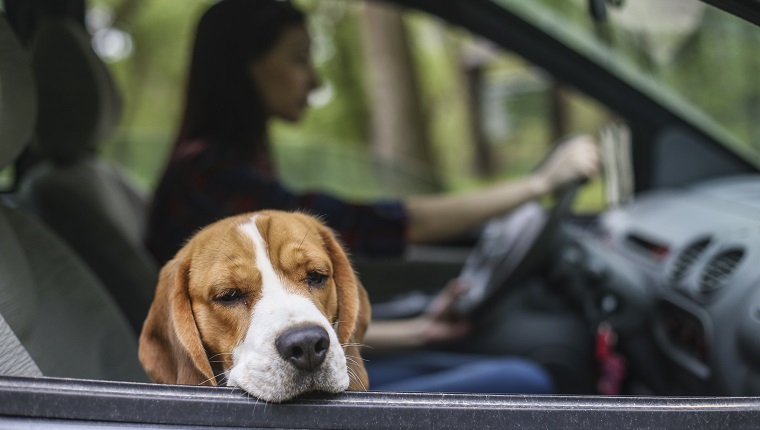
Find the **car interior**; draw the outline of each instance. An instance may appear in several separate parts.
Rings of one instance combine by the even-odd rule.
[[[141,244],[148,197],[128,176],[113,164],[100,157],[98,148],[117,126],[122,110],[122,99],[109,71],[92,49],[89,36],[84,29],[73,20],[61,18],[41,21],[30,47],[32,69],[37,90],[38,113],[35,131],[35,149],[38,160],[20,180],[18,195],[20,205],[32,211],[79,253],[114,297],[135,331],[139,332],[152,299],[158,272],[156,264]]]
[[[550,203],[531,203],[453,243],[411,247],[402,259],[353,261],[372,300],[375,319],[417,316],[447,281],[460,276],[474,286],[459,307],[477,326],[472,336],[436,349],[529,357],[548,369],[563,395],[620,394],[647,396],[760,396],[760,179],[757,155],[738,148],[699,114],[655,93],[652,84],[637,86],[606,69],[600,52],[560,44],[549,20],[530,23],[514,1],[447,2],[408,0],[396,2],[461,26],[538,66],[609,109],[611,117],[597,130],[604,157],[606,207],[591,215],[572,212],[582,183],[560,191]],[[0,170],[15,168],[16,181],[0,198],[0,376],[74,378],[103,381],[149,382],[137,359],[137,337],[153,296],[158,268],[141,244],[149,197],[123,170],[99,154],[100,146],[113,134],[123,112],[122,97],[111,73],[93,49],[79,14],[83,2],[71,1],[74,13],[45,0],[26,10],[24,0],[6,0],[0,19]],[[403,405],[387,401],[396,418],[404,420]],[[192,395],[213,395],[191,386]],[[617,378],[613,389],[603,384]]]
[[[49,227],[34,215],[19,206],[17,201],[5,199],[2,206],[2,298],[1,303],[4,322],[13,331],[5,333],[17,338],[45,376],[71,377],[135,381],[148,380],[137,360],[136,335],[114,299],[85,262]],[[2,162],[4,166],[11,164],[32,138],[37,111],[36,86],[27,56],[5,20],[1,22],[3,41],[2,70],[3,82],[13,82],[2,86],[2,100],[3,112]]]

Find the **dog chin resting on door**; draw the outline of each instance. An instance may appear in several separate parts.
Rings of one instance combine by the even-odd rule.
[[[154,382],[196,385],[224,384],[240,388],[264,401],[281,402],[308,391],[337,392],[368,389],[368,380],[359,349],[370,318],[370,310],[366,292],[359,282],[344,251],[330,230],[318,220],[308,215],[275,211],[262,211],[223,219],[202,229],[162,268],[155,296],[140,337],[139,358]]]

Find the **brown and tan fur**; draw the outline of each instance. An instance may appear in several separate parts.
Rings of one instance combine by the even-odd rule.
[[[254,249],[248,238],[240,234],[239,226],[250,221],[253,213],[219,220],[200,231],[162,268],[153,303],[140,336],[139,358],[152,380],[161,383],[204,385],[216,385],[218,375],[228,372],[233,365],[231,352],[242,342],[248,331],[254,306],[262,297],[262,275],[254,263]],[[333,326],[337,326],[337,336],[346,356],[351,390],[366,389],[369,384],[358,346],[362,341],[370,319],[370,310],[367,295],[354,272],[345,252],[329,229],[313,217],[298,213],[263,211],[256,213],[258,230],[266,240],[272,265],[291,293],[307,297]],[[311,288],[303,281],[309,269],[329,274],[326,284],[319,288]],[[220,304],[218,298],[234,288],[245,298],[233,306]]]

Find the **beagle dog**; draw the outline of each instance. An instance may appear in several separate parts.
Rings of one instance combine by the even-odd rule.
[[[328,228],[315,218],[304,214],[275,211],[262,211],[223,219],[202,229],[162,268],[154,299],[140,336],[139,358],[151,379],[159,383],[202,385],[224,384],[240,388],[260,399],[271,402],[283,402],[307,391],[340,392],[347,390],[367,390],[368,380],[359,349],[370,319],[370,308],[366,292],[359,282],[344,251]]]

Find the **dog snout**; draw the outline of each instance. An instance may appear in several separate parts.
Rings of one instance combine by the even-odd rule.
[[[293,364],[296,368],[307,371],[311,371],[319,367],[324,361],[330,345],[330,339],[328,334],[323,327],[316,325],[309,325],[288,330],[280,334],[275,341],[276,347],[281,357],[285,360]]]

